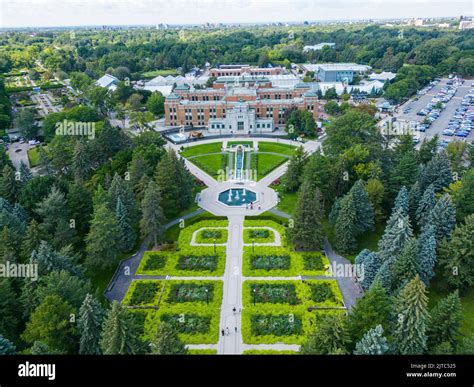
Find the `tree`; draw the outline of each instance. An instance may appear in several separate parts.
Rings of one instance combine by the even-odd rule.
[[[335,248],[342,253],[349,253],[355,250],[356,246],[356,239],[357,231],[356,227],[357,221],[357,213],[353,195],[349,192],[341,201],[341,206],[334,229],[335,241]]]
[[[100,344],[101,332],[101,328],[104,315],[104,312],[99,302],[91,294],[87,294],[79,310],[78,323],[78,327],[80,335],[80,340],[79,353],[82,354],[96,355],[101,354]]]
[[[418,241],[418,247],[417,262],[418,270],[420,277],[426,286],[429,287],[430,280],[434,277],[434,269],[437,259],[436,251],[437,245],[435,235],[435,229],[433,225],[427,225],[422,231]]]
[[[92,172],[92,162],[88,148],[86,143],[84,139],[79,139],[76,143],[74,147],[72,166],[74,177],[76,182],[80,183],[88,179]]]
[[[437,242],[441,242],[442,239],[445,238],[449,241],[451,238],[451,234],[456,224],[456,213],[451,198],[450,194],[445,194],[439,199],[438,199],[429,216],[430,220],[434,226],[436,233],[436,238]]]
[[[20,176],[20,181],[22,185],[23,186],[24,186],[31,180],[33,176],[31,171],[25,163],[24,163],[22,159],[20,162],[19,172]]]
[[[324,109],[326,113],[333,116],[337,115],[340,111],[340,109],[338,103],[335,101],[329,101],[324,105]]]
[[[439,191],[443,188],[448,186],[452,181],[452,172],[449,160],[447,155],[445,151],[441,151],[443,152],[436,153],[433,157],[424,167],[421,171],[420,176],[420,182],[422,191],[428,187],[431,183],[435,192]]]
[[[397,298],[395,307],[396,315],[396,325],[394,333],[394,337],[398,352],[403,355],[414,355],[426,353],[427,346],[426,329],[429,316],[427,308],[428,300],[426,294],[425,287],[418,274],[401,290]]]
[[[379,253],[381,256],[382,262],[390,258],[395,257],[402,252],[407,242],[413,235],[413,234],[408,215],[405,215],[403,210],[400,208],[393,212],[387,223],[384,233],[378,244],[379,249]]]
[[[161,206],[161,196],[157,185],[154,181],[150,181],[145,192],[142,204],[142,218],[140,222],[140,227],[143,238],[150,236],[154,242],[154,246],[156,246],[157,242],[163,231],[163,227],[165,220]]]
[[[392,211],[392,212],[400,208],[406,216],[409,212],[409,198],[407,188],[404,186],[402,186],[399,191],[395,199],[394,204]]]
[[[416,213],[420,199],[421,194],[420,185],[418,181],[414,183],[410,189],[408,198],[409,200],[409,213],[411,221],[414,223],[416,219]]]
[[[104,205],[95,208],[90,230],[86,238],[86,247],[87,255],[85,263],[87,267],[91,272],[95,270],[102,270],[113,267],[116,263],[116,257],[121,251],[121,229],[115,214]]]
[[[301,346],[300,353],[306,355],[314,355],[343,354],[348,353],[346,348],[350,341],[350,337],[347,328],[346,316],[341,315],[324,315],[318,322],[318,328],[310,334],[306,342]]]
[[[362,180],[358,180],[353,186],[348,194],[353,195],[353,197],[356,213],[356,217],[355,228],[357,234],[361,234],[369,230],[374,230],[374,212],[373,207],[370,201]]]
[[[7,200],[13,205],[18,199],[20,191],[20,186],[19,182],[16,177],[15,170],[8,164],[3,167],[2,175],[0,178],[0,196]]]
[[[130,220],[130,225],[136,224],[139,217],[139,212],[137,206],[136,200],[129,180],[125,180],[120,177],[116,172],[110,186],[109,192],[111,200],[111,209],[116,210],[117,203],[119,198],[121,199],[122,203],[125,207]]]
[[[436,201],[434,189],[434,185],[430,184],[424,192],[419,202],[416,213],[416,220],[419,227],[422,228],[426,224],[432,222],[430,216],[435,205]]]
[[[458,191],[453,195],[453,200],[455,204],[456,209],[456,213],[459,220],[463,221],[467,215],[474,213],[474,168],[470,168],[469,170],[465,172],[463,176],[461,181],[457,181],[460,185]],[[474,146],[472,146],[471,154],[474,155]],[[470,165],[474,165],[472,161]]]
[[[137,335],[132,329],[133,325],[126,309],[122,305],[115,300],[108,312],[103,324],[102,337],[100,343],[102,353],[106,355],[129,355],[136,354],[139,350]]]
[[[374,210],[374,217],[377,222],[381,221],[383,214],[382,202],[383,202],[385,190],[383,184],[380,180],[375,178],[371,178],[366,182],[365,189]]]
[[[54,355],[61,354],[57,351],[53,350],[50,349],[48,345],[40,341],[35,341],[30,349],[29,348],[29,353],[32,355]]]
[[[74,326],[70,321],[71,315],[75,312],[73,307],[56,295],[52,295],[45,298],[43,302],[37,307],[30,317],[30,321],[26,324],[26,328],[21,338],[32,345],[35,341],[42,341],[50,347],[61,352],[70,353],[74,352],[76,345],[76,331]]]
[[[392,303],[393,305],[392,299],[385,290],[379,283],[375,283],[370,289],[365,292],[363,297],[358,299],[357,302],[348,318],[348,329],[353,343],[360,341],[364,333],[380,324],[386,332],[390,328],[391,320],[391,316],[393,312]]]
[[[161,93],[159,92],[154,92],[148,99],[146,103],[147,109],[157,116],[160,116],[164,114],[164,105],[165,99]]]
[[[16,352],[16,348],[14,344],[3,336],[3,335],[0,334],[0,355],[14,355]]]
[[[303,173],[307,158],[306,154],[303,147],[299,147],[294,154],[290,160],[288,167],[285,173],[281,179],[283,188],[285,192],[296,192],[301,185],[302,181]]]
[[[474,285],[474,241],[472,237],[474,234],[474,213],[465,218],[464,223],[457,225],[453,232],[451,241],[444,240],[441,244],[439,250],[439,264],[443,271],[444,276],[446,280],[451,287],[456,288],[461,292]]]
[[[157,355],[182,355],[187,354],[186,346],[182,343],[177,334],[172,327],[172,326],[162,321],[158,326],[157,331],[150,344],[151,348],[151,353]]]
[[[328,100],[335,99],[337,100],[338,99],[338,95],[335,88],[333,87],[328,89],[327,89],[325,93],[324,94],[324,99]]]
[[[434,308],[432,309],[427,330],[428,344],[428,348],[433,348],[445,342],[449,343],[453,349],[456,349],[458,345],[458,341],[461,336],[460,328],[462,323],[463,315],[462,306],[458,291],[455,291],[440,300]]]
[[[354,352],[355,355],[381,355],[386,354],[389,350],[389,346],[386,339],[383,335],[384,331],[381,325],[378,325],[374,328],[370,329],[356,345],[356,349]]]
[[[18,296],[14,289],[12,280],[9,278],[0,278],[0,309],[2,312],[0,315],[0,333],[12,339],[16,337],[18,330],[18,325],[19,321],[18,314],[19,304],[17,300]]]
[[[19,111],[16,117],[15,121],[15,125],[26,139],[33,139],[36,137],[38,129],[35,122],[35,116],[34,112],[30,109],[24,109]]]
[[[418,244],[416,239],[412,237],[406,244],[402,253],[395,261],[392,268],[393,275],[392,280],[392,284],[398,288],[403,287],[418,274],[418,263],[417,258],[418,248]]]
[[[134,229],[130,225],[130,221],[127,209],[122,202],[120,196],[117,201],[116,210],[116,215],[117,219],[121,232],[121,238],[123,245],[123,251],[130,251],[133,247],[136,241],[136,235]]]
[[[291,230],[290,235],[295,248],[305,251],[318,251],[322,249],[323,245],[324,236],[321,222],[323,213],[321,192],[317,188],[313,188],[306,180],[301,187],[296,207],[295,214],[294,228]]]
[[[382,264],[379,254],[375,252],[371,252],[367,250],[363,250],[368,252],[362,264],[364,269],[363,276],[361,279],[361,286],[365,289],[369,289],[372,285],[374,281],[378,271]]]

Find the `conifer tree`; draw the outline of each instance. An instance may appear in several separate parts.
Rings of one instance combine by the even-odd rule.
[[[433,185],[429,185],[424,192],[418,205],[416,213],[416,219],[417,223],[420,228],[427,224],[431,222],[430,214],[433,209],[436,203],[435,193]]]
[[[355,207],[356,213],[356,217],[355,228],[358,235],[363,233],[366,231],[374,229],[374,210],[370,201],[362,180],[358,180],[353,186],[350,191],[349,194],[353,196],[353,202]]]
[[[442,241],[444,237],[449,241],[451,238],[451,234],[456,224],[456,214],[455,209],[449,194],[445,194],[438,200],[435,205],[430,214],[430,219],[435,228],[436,234],[436,238],[438,243]]]
[[[393,275],[392,278],[392,283],[394,286],[394,290],[403,287],[418,274],[418,263],[417,259],[418,247],[417,239],[413,238],[407,242],[403,251],[400,256],[396,258],[392,270]]]
[[[78,322],[78,326],[81,337],[80,338],[79,354],[84,354],[97,355],[101,353],[100,344],[102,322],[104,315],[104,311],[99,303],[91,294],[87,294],[79,310]]]
[[[384,331],[381,325],[378,325],[374,328],[370,329],[356,345],[356,348],[354,352],[355,355],[381,355],[386,354],[389,350],[389,346],[387,340],[383,335]]]
[[[428,341],[429,348],[433,348],[444,342],[448,342],[454,350],[457,348],[459,338],[461,337],[460,329],[462,324],[463,314],[462,306],[458,291],[456,290],[439,301],[436,306],[432,309],[427,331]]]
[[[86,143],[84,139],[79,139],[76,143],[74,147],[73,153],[72,168],[73,174],[76,182],[80,183],[86,180],[90,177],[92,170],[92,162],[88,148]]]
[[[156,247],[157,242],[162,233],[165,220],[161,206],[161,198],[158,186],[152,179],[148,185],[142,201],[142,218],[140,222],[140,227],[143,238],[151,237]]]
[[[428,186],[432,184],[435,192],[439,192],[443,188],[448,186],[452,181],[452,172],[449,160],[445,151],[441,151],[436,153],[432,158],[425,166],[420,173],[420,181],[422,190],[426,189]]]
[[[315,332],[311,333],[307,341],[301,346],[300,353],[305,355],[314,354],[312,355],[321,354],[347,354],[347,349],[346,348],[350,342],[350,337],[347,328],[346,317],[341,315],[326,315],[318,321],[318,327]]]
[[[298,249],[306,251],[320,251],[323,247],[324,236],[321,222],[323,213],[322,204],[322,195],[318,188],[313,188],[309,182],[304,182],[301,188],[296,207],[294,226],[290,233],[293,244]]]
[[[106,355],[129,355],[136,354],[139,349],[139,344],[136,335],[132,328],[133,326],[127,311],[121,304],[116,301],[114,301],[104,321],[102,333],[102,337],[100,343],[102,353]]]
[[[392,213],[400,208],[402,209],[404,214],[409,214],[409,197],[407,189],[405,186],[402,186],[398,193],[393,206]]]
[[[341,206],[341,202],[342,198],[336,198],[331,209],[329,216],[329,221],[332,226],[335,227]]]
[[[303,172],[307,157],[303,147],[300,146],[290,160],[288,167],[285,173],[281,178],[283,189],[287,192],[296,192],[300,186],[302,182],[302,178]]]
[[[154,337],[151,341],[151,353],[157,355],[180,355],[187,354],[187,349],[183,342],[179,339],[178,335],[168,323],[163,322],[158,325],[157,331]]]
[[[123,179],[116,173],[113,178],[110,186],[109,193],[111,200],[112,205],[111,210],[115,211],[116,209],[118,199],[120,198],[123,204],[126,208],[128,216],[130,220],[131,225],[135,224],[138,220],[139,215],[137,205],[133,191],[130,182]]]
[[[434,277],[434,269],[437,259],[437,255],[436,251],[437,245],[435,235],[435,229],[433,225],[427,225],[422,231],[418,241],[418,255],[417,253],[418,270],[420,277],[426,286],[429,287],[430,280]]]
[[[396,315],[396,325],[394,333],[394,340],[397,346],[398,352],[403,355],[413,355],[426,353],[427,345],[426,331],[429,315],[427,308],[428,300],[426,294],[425,287],[418,274],[401,290],[397,298],[395,307]]]
[[[418,181],[416,181],[411,187],[409,193],[409,213],[412,224],[415,224],[416,217],[416,213],[420,199],[421,194],[420,185]]]
[[[357,223],[357,213],[353,195],[349,193],[341,199],[341,205],[334,230],[335,242],[335,248],[342,253],[349,253],[354,251],[356,247]]]
[[[404,213],[403,208],[399,208],[394,211],[388,221],[383,235],[378,244],[380,254],[382,261],[398,256],[403,250],[407,242],[413,235],[412,229],[408,215]]]
[[[22,160],[20,163],[19,171],[20,173],[20,181],[22,185],[23,186],[24,186],[31,180],[33,176],[31,171],[26,164]]]
[[[364,274],[361,280],[361,284],[364,289],[369,289],[373,283],[380,268],[382,264],[379,254],[376,252],[370,252],[365,259],[363,263],[364,270]]]
[[[123,251],[130,251],[133,247],[136,241],[136,234],[133,228],[131,227],[127,209],[124,205],[120,197],[119,196],[117,200],[116,211],[116,215],[119,226],[121,230]]]
[[[1,177],[0,175],[0,196],[7,200],[12,205],[17,201],[20,191],[20,182],[17,178],[15,170],[8,164],[4,166]]]
[[[16,348],[14,344],[10,341],[4,337],[0,334],[0,355],[14,355],[16,352]]]

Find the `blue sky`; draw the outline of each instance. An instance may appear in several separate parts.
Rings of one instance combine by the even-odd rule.
[[[0,27],[14,27],[102,25],[145,24],[153,25],[161,23],[178,24],[183,23],[250,22],[320,20],[378,18],[429,17],[473,15],[474,1],[470,0],[294,0],[139,0],[0,0]]]

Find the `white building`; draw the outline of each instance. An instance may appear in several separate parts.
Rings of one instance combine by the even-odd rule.
[[[396,77],[396,73],[388,72],[383,72],[379,73],[372,73],[369,75],[369,79],[373,80],[377,80],[383,82],[385,82],[390,81]]]
[[[306,53],[312,51],[319,51],[326,47],[334,48],[335,47],[335,43],[332,43],[324,42],[314,45],[310,45],[304,46],[303,51],[304,52]]]
[[[106,74],[96,81],[96,85],[107,89],[113,91],[117,88],[118,83],[120,82],[119,79],[109,74]]]
[[[461,20],[459,24],[459,29],[462,30],[474,29],[474,21],[472,20]]]
[[[146,82],[141,82],[137,83],[138,88],[139,88],[153,92],[158,91],[165,97],[171,94],[174,85],[181,86],[186,84],[192,86],[198,85],[202,86],[205,85],[209,78],[208,76],[202,76],[198,77],[190,75],[184,76],[179,75],[175,76],[169,75],[165,77],[163,76],[158,76]]]

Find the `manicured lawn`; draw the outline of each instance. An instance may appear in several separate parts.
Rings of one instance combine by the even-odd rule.
[[[193,157],[188,160],[193,163],[211,176],[216,177],[221,174],[225,173],[225,170],[227,163],[228,158],[226,154],[217,153],[215,154]]]
[[[38,146],[33,148],[27,150],[27,152],[30,165],[30,168],[34,168],[34,167],[38,166],[40,159],[38,148]],[[44,146],[43,148],[47,153],[47,146]]]
[[[266,175],[282,164],[289,160],[287,156],[261,153],[251,153],[251,168],[254,168],[256,163],[257,169],[257,176],[259,180]]]
[[[150,79],[161,75],[165,77],[169,75],[175,76],[178,75],[177,71],[174,69],[163,69],[159,70],[156,70],[142,73],[142,77],[146,79]]]
[[[217,142],[215,143],[209,143],[205,144],[188,146],[184,147],[184,149],[180,154],[184,157],[188,158],[189,157],[196,156],[213,153],[220,153],[222,148],[222,142]]]
[[[289,156],[293,156],[297,148],[294,146],[287,144],[282,143],[266,142],[259,142],[258,146],[259,148],[259,152],[268,152],[281,154]]]
[[[279,203],[278,203],[276,208],[279,210],[284,212],[290,215],[294,215],[296,209],[296,205],[298,197],[298,196],[297,192],[291,193],[287,193],[282,190],[277,188],[278,195],[279,199]]]
[[[230,147],[238,145],[241,145],[249,147],[253,147],[253,141],[229,141],[228,143],[227,141],[227,146]]]

